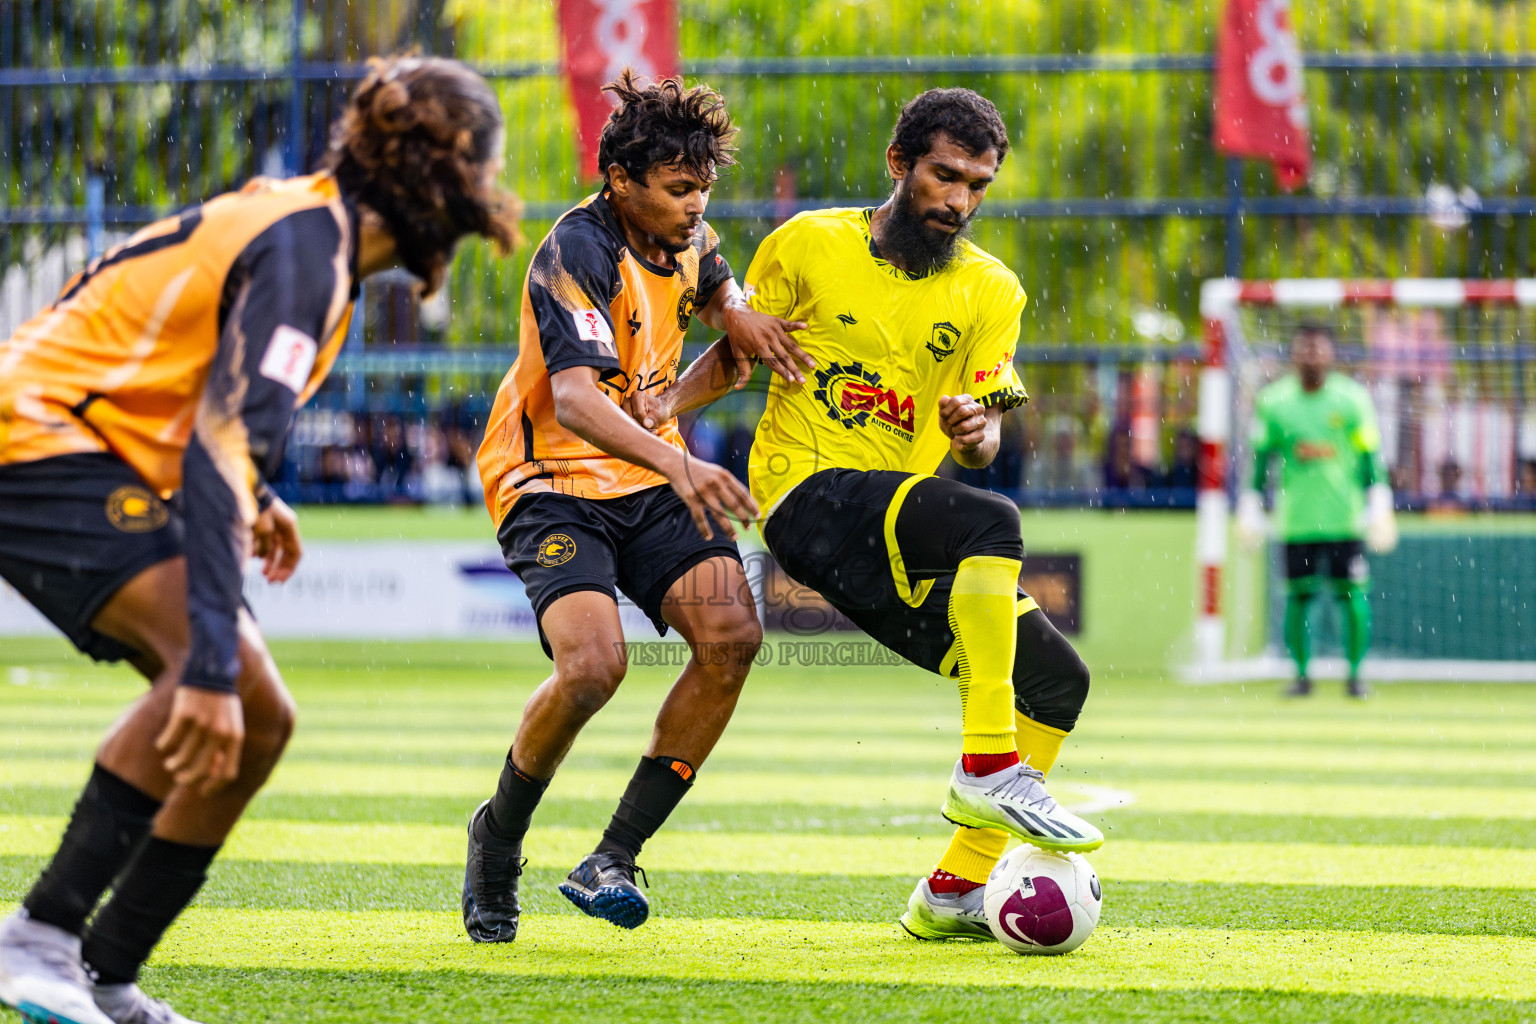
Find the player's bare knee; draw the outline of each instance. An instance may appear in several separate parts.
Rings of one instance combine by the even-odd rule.
[[[242,678],[243,707],[245,718],[245,732],[242,780],[259,787],[281,758],[295,731],[297,718],[297,705],[275,669],[271,672],[261,671],[258,678]]]
[[[601,645],[593,645],[588,648],[574,650],[556,662],[556,678],[559,691],[564,700],[579,712],[589,717],[604,707],[618,689],[626,674],[626,663],[618,653],[603,650]]]
[[[755,615],[747,615],[714,634],[711,640],[695,645],[694,660],[710,677],[718,688],[733,695],[739,692],[761,647],[763,638],[761,626]]]

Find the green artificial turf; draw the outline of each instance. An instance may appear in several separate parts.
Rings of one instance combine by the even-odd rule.
[[[257,799],[196,904],[156,953],[143,984],[200,1020],[353,1022],[850,1021],[1536,1021],[1536,687],[1387,685],[1365,706],[1328,694],[1289,704],[1270,686],[1184,688],[1147,678],[1115,677],[1099,684],[1050,784],[1104,826],[1110,841],[1090,858],[1104,878],[1101,929],[1081,950],[1063,958],[1019,958],[992,944],[917,944],[894,926],[915,878],[940,854],[950,831],[935,809],[958,745],[958,707],[952,685],[912,669],[799,669],[772,664],[753,673],[735,721],[675,818],[647,849],[654,918],[632,934],[577,916],[553,887],[600,831],[641,751],[669,676],[637,666],[573,751],[534,821],[521,938],[511,946],[477,947],[462,936],[457,910],[465,818],[490,791],[523,702],[549,666],[531,644],[276,643],[273,649],[300,706],[300,732],[268,791]],[[101,732],[142,686],[126,669],[89,664],[53,640],[4,641],[0,654],[0,905],[14,905],[46,860]]]

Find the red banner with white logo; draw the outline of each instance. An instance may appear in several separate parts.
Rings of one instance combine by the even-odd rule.
[[[600,134],[612,108],[611,98],[600,90],[603,84],[617,77],[626,65],[652,81],[678,73],[677,22],[674,0],[558,0],[563,52],[563,68],[578,116],[578,145],[581,173],[589,178],[598,176],[597,157]]]
[[[1303,82],[1301,55],[1292,21],[1290,0],[1228,0],[1220,37],[1216,64],[1215,145],[1218,150],[1233,156],[1267,159],[1274,164],[1279,184],[1289,192],[1307,182],[1311,155]]]

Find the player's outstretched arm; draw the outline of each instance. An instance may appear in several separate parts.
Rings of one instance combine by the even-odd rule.
[[[744,386],[751,373],[753,361],[761,362],[788,382],[802,385],[806,380],[797,363],[812,371],[816,362],[797,345],[792,336],[793,332],[806,329],[807,323],[787,320],[753,310],[734,280],[726,280],[697,315],[706,325],[727,332],[738,375],[737,388]]]
[[[692,363],[673,385],[663,391],[636,391],[624,402],[624,409],[641,425],[650,431],[659,430],[665,423],[681,414],[711,404],[735,387],[739,389],[747,379],[740,376],[739,367],[728,338],[722,337]]]
[[[951,453],[959,464],[968,468],[984,468],[992,462],[1000,448],[1000,421],[1004,410],[1001,406],[984,407],[968,393],[955,396],[942,396],[939,403],[941,429],[951,440]]]
[[[737,537],[732,519],[748,525],[756,520],[760,510],[747,489],[726,470],[709,462],[689,458],[686,452],[652,434],[614,404],[599,386],[597,368],[577,365],[550,375],[557,420],[561,426],[608,454],[662,474],[687,505],[702,536],[712,539],[711,514],[730,539]]]

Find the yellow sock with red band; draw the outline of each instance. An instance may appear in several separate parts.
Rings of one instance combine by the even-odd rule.
[[[1004,852],[1008,842],[1008,833],[1000,830],[975,828],[959,826],[929,879],[930,889],[936,892],[966,892],[984,884],[993,867]]]
[[[1020,561],[996,556],[975,556],[962,560],[956,572],[949,607],[949,620],[955,636],[962,708],[962,752],[969,760],[964,769],[973,774],[987,775],[1016,763],[1014,702],[1012,679],[1016,642],[1015,602]]]

